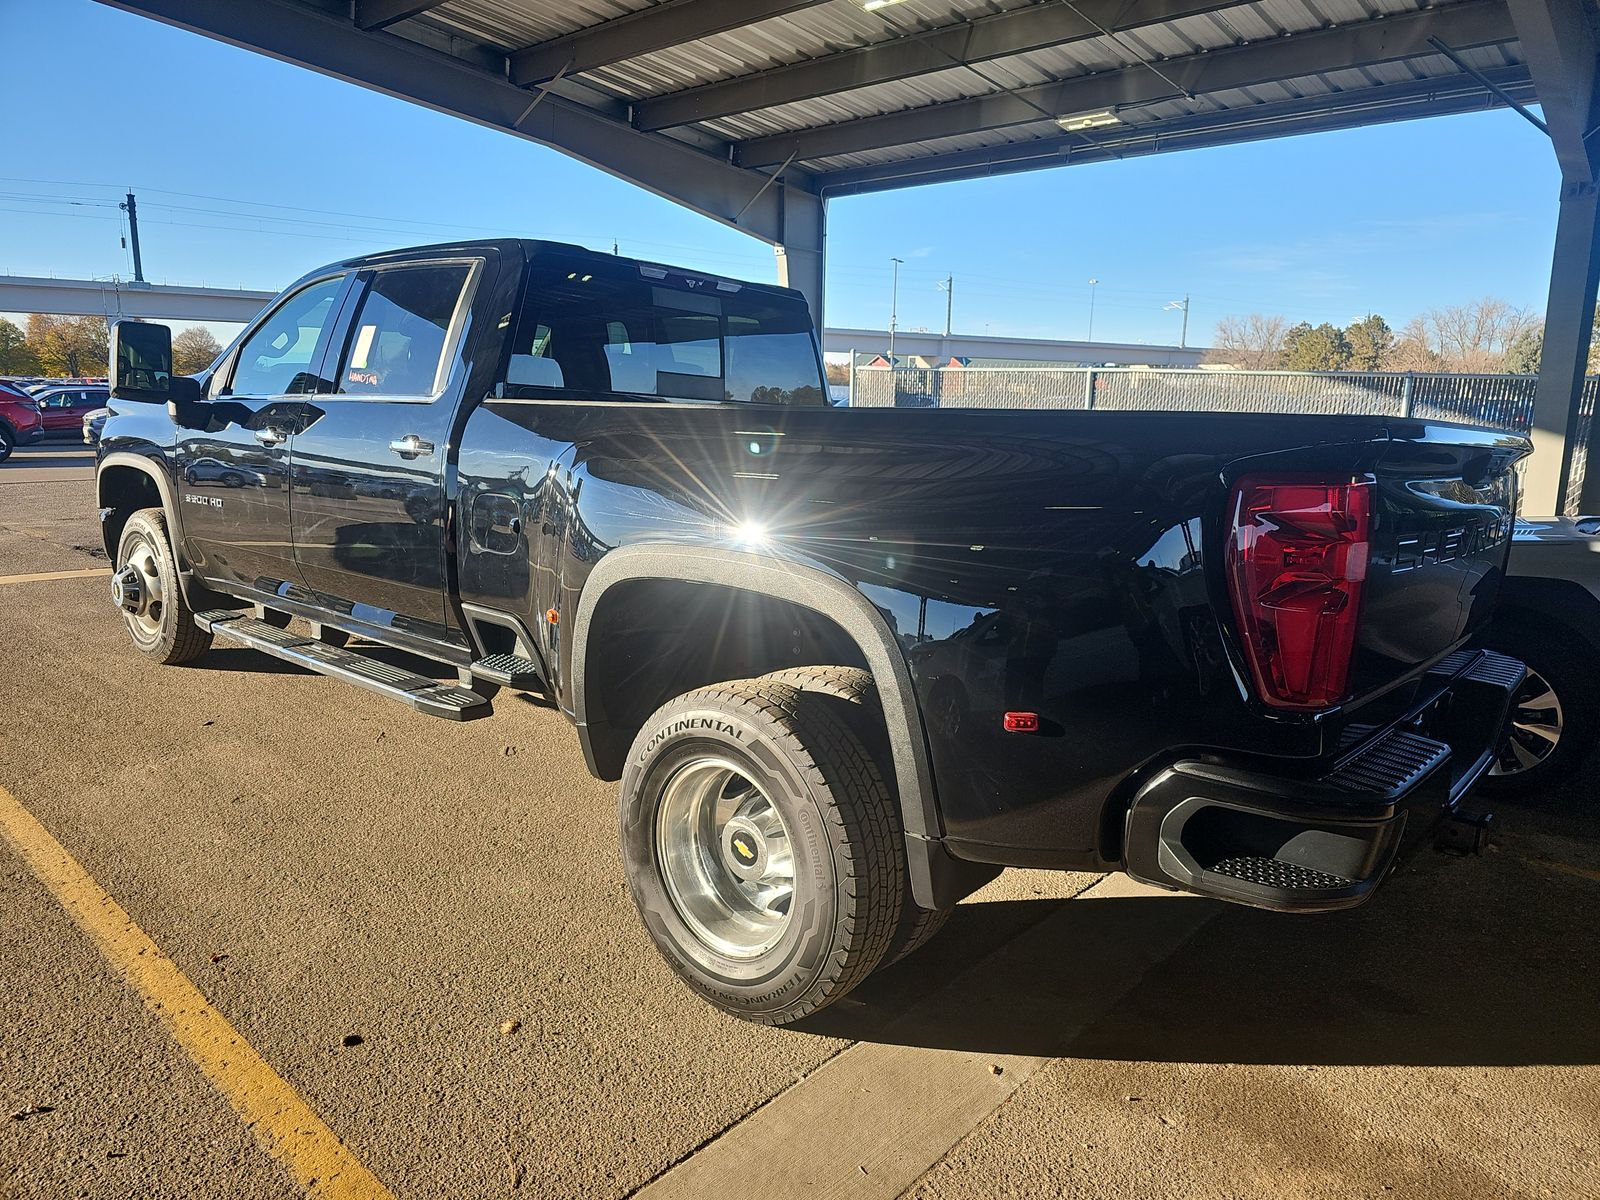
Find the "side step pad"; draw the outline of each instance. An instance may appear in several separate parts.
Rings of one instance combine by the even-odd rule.
[[[511,653],[489,655],[473,662],[470,667],[470,672],[473,677],[516,690],[527,691],[546,691],[546,686],[539,663]]]
[[[492,708],[488,700],[467,689],[438,681],[277,627],[234,610],[212,610],[196,614],[195,621],[202,628],[278,658],[361,687],[406,704],[420,712],[461,722],[491,715]]]

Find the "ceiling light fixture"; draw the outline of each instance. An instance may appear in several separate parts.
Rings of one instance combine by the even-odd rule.
[[[1077,132],[1124,123],[1113,108],[1090,112],[1057,117],[1056,122],[1064,131]]]

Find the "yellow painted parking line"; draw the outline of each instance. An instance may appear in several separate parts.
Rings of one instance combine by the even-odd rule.
[[[166,1024],[177,1042],[252,1130],[265,1151],[286,1166],[308,1195],[324,1200],[392,1200],[392,1196],[279,1074],[255,1051],[183,973],[9,791],[0,786],[0,833],[116,970]]]
[[[1524,858],[1525,862],[1546,868],[1553,871],[1575,877],[1600,882],[1600,870],[1596,870],[1572,865],[1553,860]]]
[[[109,567],[67,571],[10,575],[0,576],[0,585],[24,583],[47,582],[51,581],[105,576],[111,573]]]

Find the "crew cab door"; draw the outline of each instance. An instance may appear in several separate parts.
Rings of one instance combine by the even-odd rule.
[[[231,589],[278,595],[300,581],[290,542],[288,471],[290,440],[306,420],[305,402],[329,385],[319,372],[351,278],[349,272],[335,272],[297,288],[258,322],[209,382],[207,397],[179,427],[176,448],[179,519],[191,562],[201,577]]]
[[[462,344],[484,256],[423,256],[361,271],[330,361],[331,391],[317,397],[296,437],[292,457],[292,535],[300,571],[321,605],[371,624],[434,639],[449,639],[446,598],[444,481],[453,423],[463,387]]]

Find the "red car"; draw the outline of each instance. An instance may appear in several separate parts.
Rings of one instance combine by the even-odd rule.
[[[45,434],[81,435],[83,418],[89,411],[106,406],[109,401],[109,390],[106,386],[79,383],[38,389],[32,393],[43,413]]]
[[[33,443],[43,437],[46,432],[43,413],[37,401],[22,391],[7,384],[0,383],[0,463],[9,458],[16,445]]]

